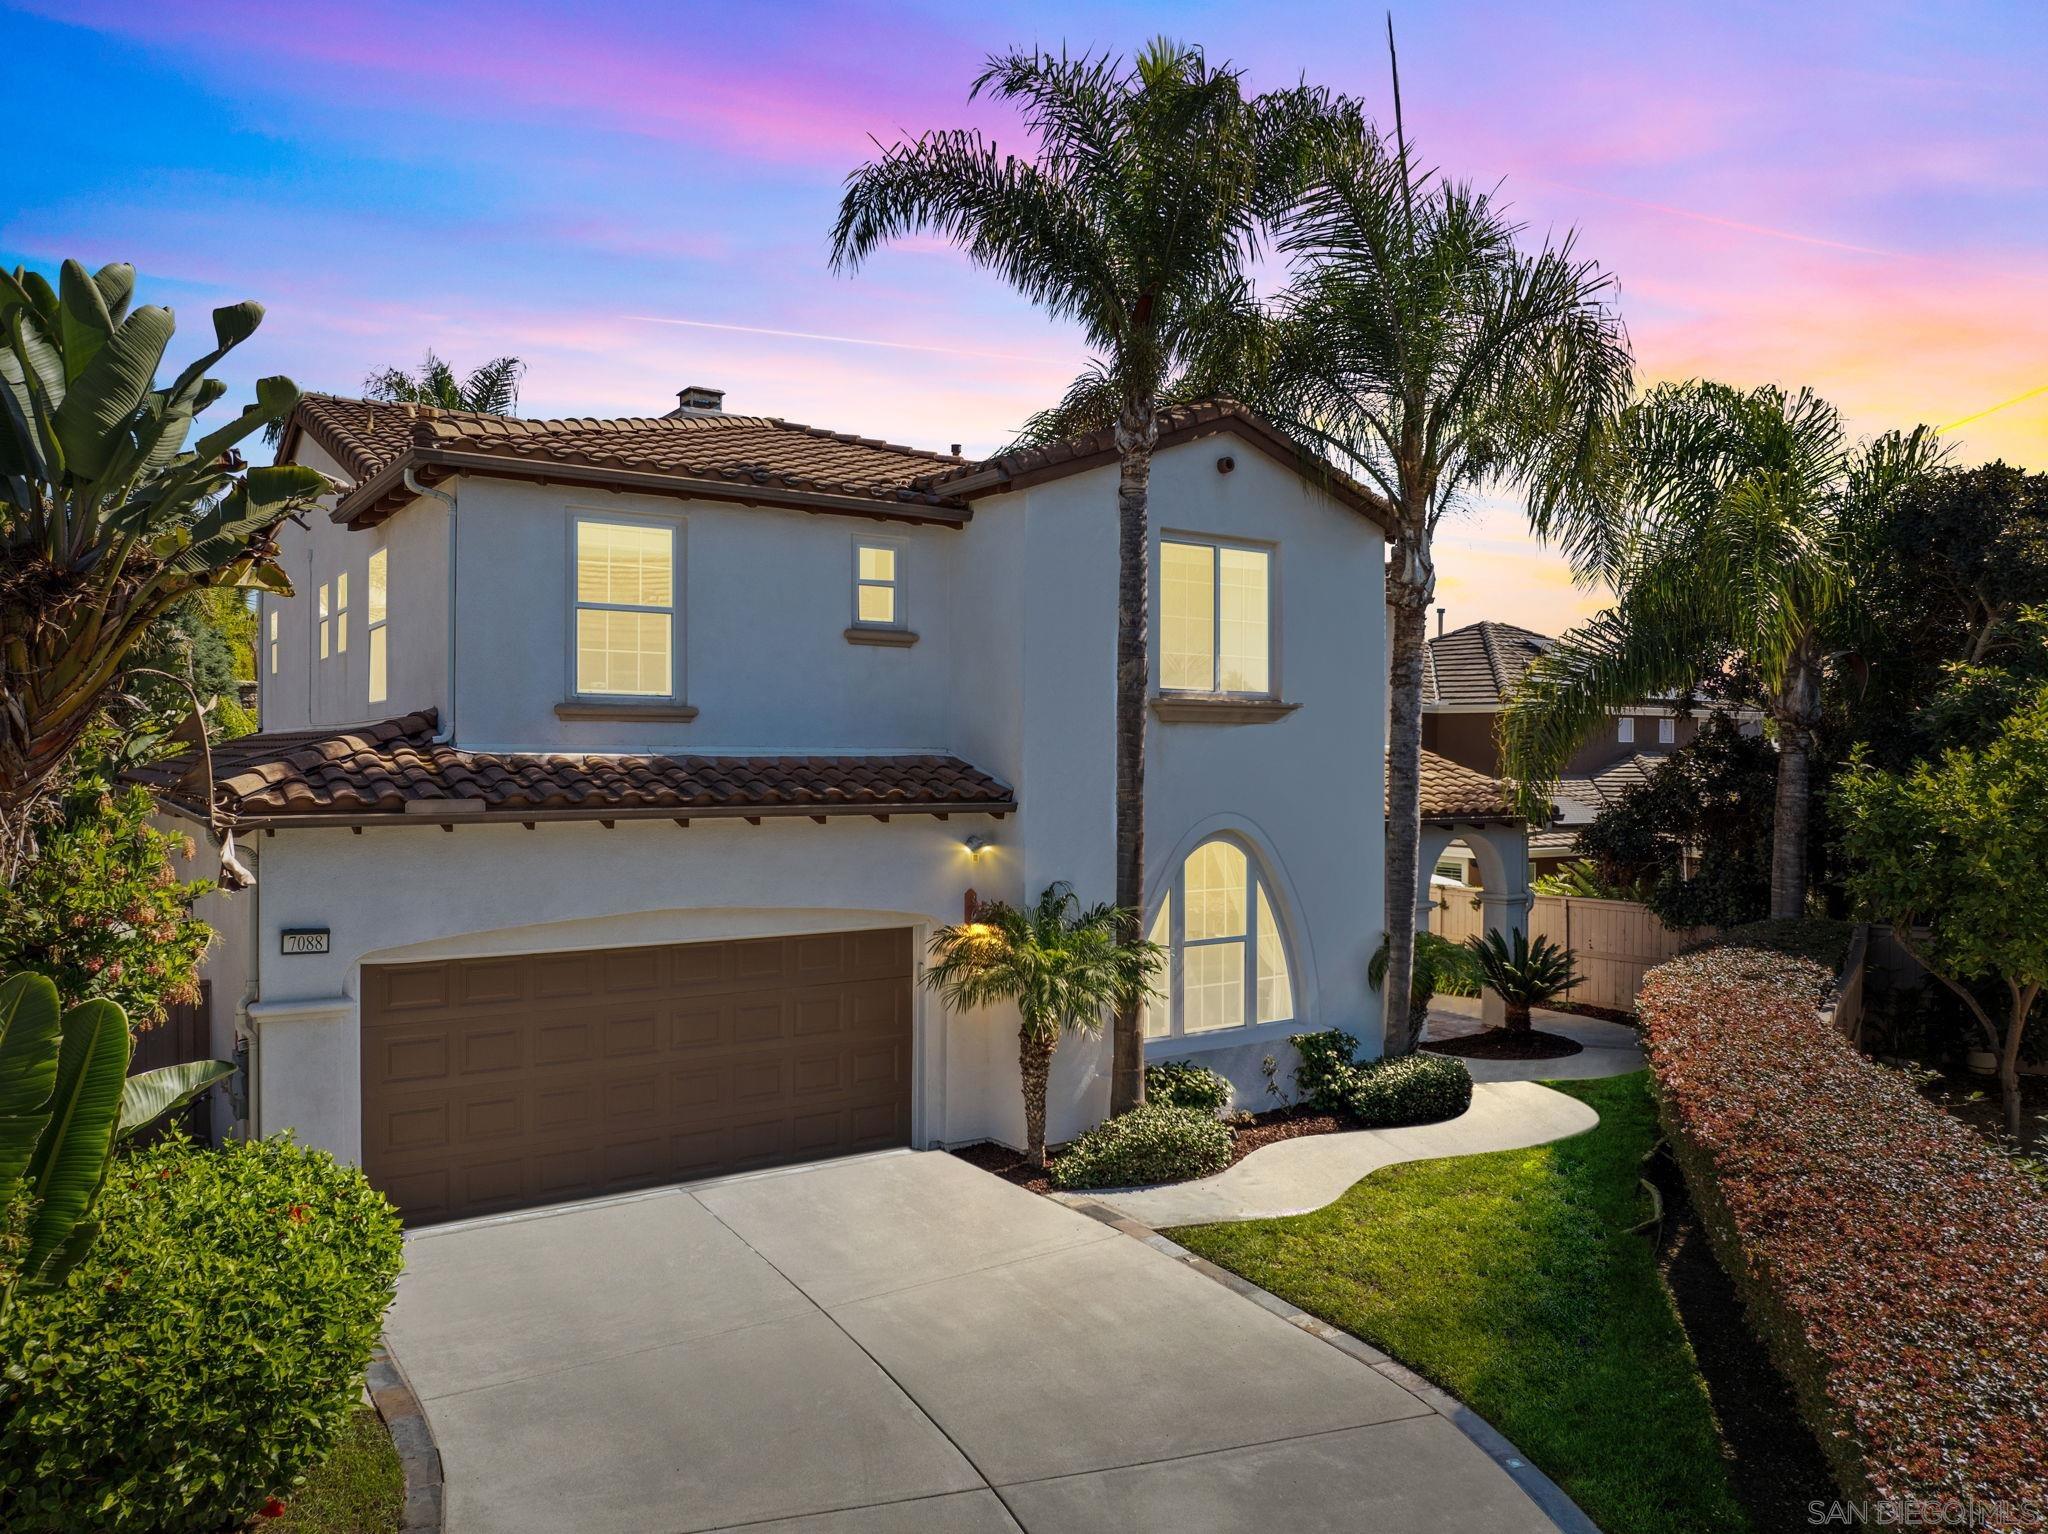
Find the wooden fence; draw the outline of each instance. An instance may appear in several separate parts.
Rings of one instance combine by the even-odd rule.
[[[1622,1011],[1634,1011],[1636,994],[1647,971],[1690,946],[1714,935],[1715,929],[1706,927],[1672,931],[1645,907],[1635,902],[1537,895],[1530,913],[1530,933],[1574,950],[1583,983],[1568,994],[1571,1001]],[[1484,916],[1477,893],[1439,886],[1431,929],[1457,942],[1484,931]]]

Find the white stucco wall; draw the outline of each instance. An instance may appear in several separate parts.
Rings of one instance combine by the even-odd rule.
[[[949,751],[1014,785],[1021,811],[998,824],[983,818],[740,822],[564,824],[282,831],[265,839],[256,932],[259,1128],[287,1127],[350,1157],[360,1149],[358,971],[364,962],[895,925],[913,926],[921,948],[933,925],[959,919],[966,891],[1016,901],[1065,879],[1090,903],[1114,895],[1115,469],[1109,466],[980,502],[963,530],[469,479],[453,482],[458,501],[457,743],[476,749],[707,752]],[[1207,834],[1230,833],[1256,857],[1287,932],[1299,1016],[1289,1024],[1151,1046],[1152,1058],[1202,1058],[1230,1075],[1247,1105],[1260,1106],[1262,1056],[1293,1064],[1284,1036],[1305,1027],[1343,1026],[1376,1044],[1380,1022],[1364,968],[1382,927],[1384,656],[1380,531],[1233,437],[1177,445],[1156,456],[1152,486],[1155,559],[1159,530],[1265,542],[1275,551],[1277,688],[1296,711],[1258,725],[1149,724],[1147,923],[1177,861]],[[684,698],[701,712],[689,723],[559,720],[553,708],[569,691],[568,521],[576,508],[667,518],[684,529]],[[1022,1139],[1013,1020],[948,1017],[921,993],[916,1127],[919,1143]],[[405,562],[393,542],[393,625],[446,581],[446,529],[435,503],[419,502],[371,534],[322,530],[288,550],[318,582],[344,557],[358,573],[375,538],[421,535]],[[873,536],[900,548],[912,648],[849,645],[853,544]],[[1053,1073],[1048,1131],[1066,1139],[1106,1111],[1109,1042],[1105,1037],[1063,1046]],[[277,932],[288,925],[331,928],[328,956],[281,957]],[[266,699],[266,726],[302,727],[316,700],[282,687]],[[438,699],[446,652],[430,647],[419,701],[394,689],[392,712]],[[997,842],[976,865],[961,844],[975,830]],[[401,597],[400,573],[416,556],[422,571]]]

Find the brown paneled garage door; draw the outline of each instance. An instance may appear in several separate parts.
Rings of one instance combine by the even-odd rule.
[[[365,1170],[413,1225],[788,1162],[908,1144],[911,1131],[912,939],[907,929],[364,967],[361,1035]]]

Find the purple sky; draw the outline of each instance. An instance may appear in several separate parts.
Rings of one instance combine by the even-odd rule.
[[[52,268],[63,256],[137,263],[147,299],[179,305],[194,346],[209,304],[253,296],[270,307],[265,329],[233,359],[230,383],[282,371],[308,387],[352,391],[367,371],[436,349],[462,367],[506,351],[526,358],[525,414],[657,414],[685,382],[724,387],[728,406],[927,445],[992,450],[1084,360],[1077,342],[938,244],[911,243],[849,280],[825,270],[825,241],[842,179],[880,137],[971,123],[1014,141],[1014,122],[964,99],[982,55],[1010,44],[1129,49],[1162,29],[1246,68],[1255,88],[1310,77],[1387,107],[1382,12],[1357,5],[393,4],[145,4],[59,0],[0,9],[18,155],[0,211],[0,261]],[[1617,273],[1643,377],[1811,384],[1843,406],[1859,433],[1922,421],[1948,427],[1959,456],[2048,468],[2048,15],[2040,4],[1909,6],[1860,1],[1781,6],[1414,5],[1396,8],[1408,121],[1427,158],[1450,173],[1503,188],[1534,236],[1575,226],[1583,249]],[[1460,518],[1439,556],[1451,623],[1496,616],[1555,633],[1592,605],[1522,533],[1515,507],[1488,502]]]

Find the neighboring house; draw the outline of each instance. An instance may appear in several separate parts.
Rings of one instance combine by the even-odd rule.
[[[1497,726],[1505,701],[1529,665],[1555,640],[1511,624],[1481,621],[1430,639],[1424,679],[1424,744],[1428,750],[1492,778],[1501,774]],[[1691,741],[1698,732],[1701,716],[1672,700],[1649,700],[1616,712],[1588,734],[1562,771],[1555,800],[1556,818],[1551,827],[1531,830],[1528,847],[1532,873],[1539,876],[1574,857],[1577,832],[1628,787],[1643,781],[1665,757]],[[1437,878],[1466,885],[1485,882],[1468,848],[1454,845],[1437,864]]]
[[[702,390],[661,419],[512,420],[309,395],[288,422],[279,453],[333,475],[340,493],[281,542],[294,595],[264,597],[259,614],[262,734],[215,749],[211,806],[199,761],[151,772],[167,803],[222,835],[255,887],[205,905],[224,938],[210,959],[219,1046],[249,1049],[246,1119],[359,1160],[414,1220],[444,1218],[867,1148],[1021,1139],[1014,1023],[951,1014],[915,981],[931,933],[987,899],[1025,900],[1060,879],[1090,902],[1112,896],[1117,465],[1106,435],[976,462],[722,410]],[[1385,647],[1380,506],[1366,491],[1301,469],[1287,440],[1236,406],[1216,403],[1167,413],[1152,474],[1154,669],[1148,752],[1145,926],[1173,952],[1167,995],[1148,1010],[1149,1053],[1212,1063],[1255,1100],[1262,1061],[1298,1030],[1337,1026],[1376,1040],[1379,1008],[1364,976],[1382,921]],[[1054,1071],[1050,1133],[1064,1140],[1106,1112],[1108,1037],[1066,1043]],[[1468,777],[1448,815],[1501,809],[1497,787]]]

